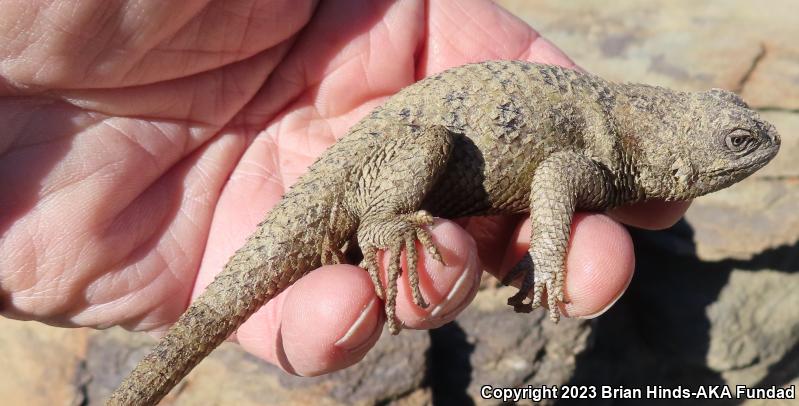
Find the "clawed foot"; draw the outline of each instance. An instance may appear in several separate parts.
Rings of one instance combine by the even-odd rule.
[[[393,335],[400,331],[400,326],[395,315],[398,277],[402,271],[401,264],[401,252],[404,246],[406,253],[409,283],[412,290],[413,303],[422,308],[427,308],[428,304],[424,299],[420,291],[417,265],[418,255],[415,243],[417,239],[430,256],[443,264],[443,260],[429,233],[424,227],[433,224],[433,217],[427,211],[419,211],[408,215],[398,216],[378,222],[372,222],[363,231],[359,231],[359,241],[364,258],[359,267],[367,269],[374,285],[377,296],[385,301],[385,308],[389,329]],[[377,261],[377,252],[380,248],[390,250],[391,259],[387,273],[387,285],[385,291],[379,277],[379,269]]]
[[[549,308],[550,320],[556,323],[561,319],[558,304],[564,302],[564,288],[563,283],[566,270],[549,271],[541,270],[534,270],[532,258],[528,253],[523,259],[512,268],[503,280],[503,284],[508,285],[520,275],[523,275],[522,285],[517,293],[508,299],[508,304],[514,307],[515,312],[528,313],[541,306],[543,294],[547,292],[547,304]],[[533,297],[530,302],[526,302],[532,289]]]

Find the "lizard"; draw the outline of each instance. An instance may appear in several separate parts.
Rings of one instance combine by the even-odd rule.
[[[342,248],[354,240],[362,253],[361,267],[369,272],[378,297],[383,299],[388,327],[394,335],[401,330],[395,312],[401,250],[406,250],[408,276],[415,305],[427,307],[418,284],[416,241],[436,260],[444,262],[427,228],[436,216],[450,218],[485,215],[530,213],[532,225],[530,250],[506,276],[505,283],[521,278],[520,290],[507,301],[517,312],[529,312],[546,302],[552,321],[559,319],[558,304],[564,301],[565,261],[574,211],[600,211],[647,200],[687,200],[730,186],[766,165],[778,152],[781,140],[774,126],[764,120],[735,93],[718,89],[690,93],[642,84],[610,82],[592,74],[557,66],[502,59],[454,67],[405,87],[349,129],[347,134],[330,147],[285,194],[213,281],[112,394],[107,405],[154,404],[257,309],[314,268],[345,260]],[[390,255],[385,289],[379,280],[377,250],[386,250]]]

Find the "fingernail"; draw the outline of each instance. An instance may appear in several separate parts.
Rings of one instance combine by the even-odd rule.
[[[374,321],[369,319],[370,313],[374,312],[376,307],[380,305],[380,301],[374,297],[364,308],[361,312],[358,317],[342,338],[336,341],[334,345],[350,352],[357,352],[372,343],[370,339],[375,333],[380,334],[382,330],[379,323],[374,323]],[[374,324],[369,325],[370,321]]]
[[[620,294],[617,298],[616,298],[609,304],[605,307],[601,309],[597,312],[587,315],[575,316],[570,316],[570,317],[578,319],[592,319],[600,316],[603,314],[612,307],[621,296]],[[571,307],[566,305],[567,309],[566,313],[569,314],[568,307]]]
[[[447,295],[442,302],[437,305],[430,313],[429,319],[447,319],[453,312],[457,312],[462,308],[465,301],[470,301],[479,284],[480,276],[480,272],[472,272],[471,267],[477,262],[475,256],[474,251],[470,251],[470,257],[465,264],[468,264]],[[451,302],[457,298],[459,301],[454,307]],[[468,292],[464,295],[461,293]]]

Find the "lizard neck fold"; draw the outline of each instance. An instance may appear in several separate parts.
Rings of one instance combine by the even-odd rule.
[[[621,170],[618,175],[620,188],[624,193],[622,204],[652,199],[678,200],[682,189],[679,176],[692,176],[689,155],[677,141],[684,128],[685,121],[683,115],[675,111],[675,106],[683,106],[688,109],[688,94],[654,86],[622,83],[613,85],[617,95],[610,108],[611,114],[615,119],[622,156]]]

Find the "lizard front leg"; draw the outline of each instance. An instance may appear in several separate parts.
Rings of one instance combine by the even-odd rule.
[[[452,149],[452,134],[442,127],[414,129],[406,125],[397,125],[387,130],[401,134],[385,138],[387,143],[376,156],[370,156],[359,178],[359,192],[355,202],[355,210],[361,219],[357,232],[358,243],[363,253],[364,259],[360,266],[369,271],[378,296],[384,300],[388,325],[392,334],[397,334],[401,328],[395,316],[397,281],[401,271],[400,252],[404,246],[406,252],[408,275],[414,303],[421,307],[427,307],[419,287],[417,264],[418,257],[415,244],[417,240],[433,258],[442,261],[440,254],[433,243],[431,235],[425,227],[433,224],[433,217],[425,211],[419,209],[424,198],[444,170]],[[377,253],[379,249],[390,251],[391,259],[387,273],[387,283],[384,291],[378,275]]]
[[[600,165],[583,155],[569,151],[554,154],[541,163],[534,174],[531,186],[530,211],[532,226],[530,247],[527,255],[508,274],[506,281],[514,279],[518,274],[523,274],[522,286],[517,294],[508,299],[508,304],[513,306],[517,312],[528,312],[540,306],[543,294],[547,292],[547,303],[552,321],[557,322],[560,316],[558,304],[564,301],[564,285],[567,249],[569,240],[573,215],[576,209],[595,210],[603,210],[611,205],[614,188],[610,173]],[[531,303],[524,303],[532,289],[533,297]]]

